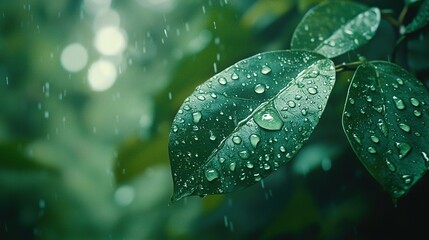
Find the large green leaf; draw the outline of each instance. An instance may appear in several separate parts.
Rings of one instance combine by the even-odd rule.
[[[418,30],[422,28],[429,23],[429,0],[425,0],[420,7],[418,12],[415,18],[413,19],[411,23],[406,26],[405,30],[406,33],[410,33]]]
[[[347,2],[328,2],[319,5],[308,11],[297,27],[292,37],[291,44],[291,49],[303,49],[315,51],[329,58],[332,58],[353,50],[366,43],[374,36],[380,22],[380,10],[377,8],[369,8],[359,4]]]
[[[429,119],[428,110],[429,96],[428,92],[421,82],[416,79],[410,74],[395,64],[381,61],[376,61],[363,64],[356,71],[350,86],[343,116],[343,127],[353,149],[359,158],[368,170],[385,189],[396,199],[405,194],[416,181],[422,177],[426,171],[429,163]]]
[[[334,62],[316,53],[300,50],[294,51],[279,51],[262,53],[241,61],[221,72],[196,88],[193,94],[186,99],[175,117],[170,133],[169,152],[174,184],[174,194],[171,200],[177,200],[185,196],[225,193],[235,191],[255,183],[268,175],[292,158],[307,140],[320,118],[335,80]]]

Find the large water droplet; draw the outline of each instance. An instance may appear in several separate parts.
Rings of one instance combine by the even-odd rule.
[[[288,105],[290,108],[294,108],[296,105],[296,103],[294,101],[290,100],[289,102],[288,100]]]
[[[233,163],[230,163],[229,167],[230,171],[235,171],[236,167],[236,163],[235,162],[231,162]]]
[[[368,147],[367,150],[369,153],[374,154],[377,152],[375,148],[373,147]]]
[[[232,139],[232,141],[236,144],[240,144],[242,141],[241,137],[238,136],[234,136]]]
[[[316,88],[310,87],[306,90],[309,92],[309,93],[313,95],[317,93],[318,92]]]
[[[387,159],[385,159],[386,164],[388,168],[391,172],[395,172],[396,170],[396,168],[394,164],[392,163]]]
[[[259,94],[260,94],[264,93],[266,88],[265,85],[261,84],[257,84],[254,89],[255,92]]]
[[[250,156],[249,152],[245,150],[239,152],[239,156],[243,159],[248,159]]]
[[[268,130],[280,130],[284,124],[281,118],[275,109],[271,108],[265,108],[256,113],[253,118],[256,123],[262,128]]]
[[[370,137],[371,141],[375,143],[379,143],[379,138],[377,136],[373,135],[371,136]]]
[[[260,137],[258,135],[254,134],[252,134],[249,138],[250,142],[252,146],[252,147],[256,148],[258,144],[260,141]]]
[[[227,82],[227,80],[223,77],[222,77],[218,79],[218,81],[221,85],[225,85]]]
[[[415,98],[410,98],[410,102],[414,107],[418,107],[420,104],[419,100]]]
[[[246,164],[246,167],[250,169],[254,167],[254,166],[249,160]]]
[[[395,96],[393,96],[393,100],[395,105],[398,110],[402,110],[405,109],[405,105],[402,99],[399,98]]]
[[[205,172],[205,176],[208,181],[213,181],[215,179],[219,178],[219,172],[215,169],[206,169]]]
[[[396,141],[395,146],[398,150],[399,152],[399,159],[401,159],[405,157],[410,151],[411,150],[411,146],[407,143],[403,142],[397,142]]]
[[[399,126],[400,129],[406,132],[410,132],[410,130],[411,130],[409,125],[402,123],[400,123]]]
[[[202,116],[201,112],[195,112],[191,115],[193,116],[193,121],[195,124],[199,123],[202,117]]]
[[[265,65],[264,65],[261,70],[261,73],[265,75],[271,72],[271,68]]]

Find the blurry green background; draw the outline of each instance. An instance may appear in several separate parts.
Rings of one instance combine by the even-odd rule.
[[[194,1],[164,0],[56,0],[1,0],[0,5],[0,239],[341,239],[374,239],[394,237],[412,238],[425,235],[429,213],[429,179],[423,178],[404,199],[399,200],[397,207],[353,154],[341,129],[341,114],[351,72],[340,73],[327,108],[311,139],[295,159],[259,184],[233,194],[187,198],[171,205],[172,183],[167,146],[170,124],[179,106],[197,85],[239,60],[263,51],[287,49],[294,29],[306,11],[321,0],[216,0]],[[399,47],[398,62],[422,80],[429,80],[427,28]],[[335,60],[337,64],[343,61],[354,61],[360,53],[370,59],[389,59],[398,32],[383,20],[376,37],[367,46]],[[396,17],[401,10],[403,1],[379,1],[359,1],[393,11]],[[411,7],[411,16],[417,11]]]

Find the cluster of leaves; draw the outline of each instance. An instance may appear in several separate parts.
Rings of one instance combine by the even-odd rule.
[[[185,100],[174,119],[170,133],[169,154],[174,184],[173,202],[189,195],[203,195],[233,192],[258,182],[292,159],[307,141],[315,128],[326,106],[338,72],[348,70],[355,70],[345,103],[342,120],[344,131],[353,150],[367,169],[395,200],[404,195],[424,174],[429,166],[429,135],[427,131],[429,95],[427,90],[420,81],[397,64],[385,61],[367,61],[361,57],[355,62],[336,65],[331,59],[354,50],[370,41],[376,33],[384,11],[349,2],[328,2],[316,6],[307,13],[297,27],[292,37],[291,50],[264,52],[238,62],[212,77],[201,85]],[[429,1],[425,1],[412,21],[406,26],[402,26],[405,10],[398,21],[401,28],[398,43],[425,26],[429,21]],[[405,9],[415,1],[408,1]]]

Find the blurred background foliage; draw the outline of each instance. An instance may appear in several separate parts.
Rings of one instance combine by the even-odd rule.
[[[393,237],[413,238],[426,235],[426,218],[429,214],[429,178],[422,179],[407,196],[395,205],[353,154],[342,131],[340,118],[351,72],[340,73],[326,110],[310,141],[293,161],[257,185],[236,193],[202,198],[190,197],[171,205],[172,183],[167,146],[170,124],[179,106],[195,87],[213,75],[240,60],[262,51],[288,49],[292,33],[305,12],[322,0],[216,0],[194,1],[164,0],[57,0],[1,0],[0,8],[0,239],[321,239],[373,239]],[[396,61],[427,84],[429,79],[429,32],[427,27],[412,35],[398,46],[397,54],[391,55],[399,31],[383,20],[376,36],[368,45],[335,60],[336,64],[346,61],[354,61],[359,57]],[[402,1],[366,0],[361,3],[390,10],[396,18],[404,5]],[[412,1],[405,23],[411,20],[421,1]]]

